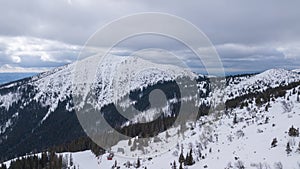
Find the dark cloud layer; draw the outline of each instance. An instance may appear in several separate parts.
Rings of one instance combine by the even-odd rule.
[[[226,71],[231,73],[260,71],[272,68],[283,68],[292,69],[300,67],[300,9],[299,11],[300,1],[296,0],[287,1],[273,0],[262,1],[258,0],[246,1],[235,0],[225,1],[205,1],[193,0],[185,2],[177,0],[158,1],[138,0],[129,1],[121,0],[54,0],[50,1],[42,0],[19,1],[14,0],[0,2],[0,67],[0,71],[8,66],[26,68],[50,68],[62,65],[76,60],[80,48],[93,33],[109,22],[120,17],[140,12],[161,12],[173,14],[186,19],[197,26],[209,37],[219,53]],[[183,46],[170,45],[169,41],[162,39],[158,44],[156,39],[149,38],[148,42],[152,42],[155,47],[159,44],[173,51],[184,51]],[[127,55],[133,49],[140,49],[147,45],[141,43],[137,40],[131,48],[118,52],[119,55]],[[201,65],[198,66],[190,59],[191,67],[201,70]]]

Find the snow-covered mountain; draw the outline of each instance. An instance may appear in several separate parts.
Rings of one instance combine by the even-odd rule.
[[[248,93],[260,92],[265,90],[269,88],[274,88],[280,86],[284,86],[289,84],[293,82],[298,82],[300,79],[300,75],[292,71],[290,71],[282,69],[271,69],[263,72],[259,74],[251,76],[250,75],[246,76],[238,77],[232,77],[227,80],[229,84],[226,88],[226,90],[227,98],[230,99],[247,94]]]
[[[140,144],[137,137],[127,140],[121,141],[112,148],[112,152],[116,153],[112,160],[108,159],[110,152],[96,157],[91,151],[85,151],[73,153],[66,152],[62,154],[66,161],[69,162],[67,157],[72,153],[73,163],[73,167],[85,169],[102,168],[135,168],[139,159],[141,165],[140,168],[152,168],[163,169],[172,168],[175,160],[176,168],[179,168],[179,157],[182,151],[184,156],[192,150],[192,155],[195,163],[192,166],[183,166],[190,169],[207,168],[217,169],[216,168],[238,169],[243,168],[269,168],[273,169],[286,168],[299,168],[300,162],[300,137],[296,135],[291,135],[290,131],[292,127],[299,132],[300,122],[300,80],[297,81],[298,76],[289,71],[279,70],[271,70],[256,75],[235,77],[239,83],[234,83],[232,80],[229,85],[234,89],[236,89],[247,81],[247,84],[258,85],[257,80],[264,84],[274,88],[278,87],[278,84],[287,85],[291,82],[298,82],[298,85],[294,85],[285,91],[285,95],[282,97],[275,98],[264,104],[258,105],[254,102],[249,102],[248,106],[233,109],[229,112],[221,109],[221,113],[215,113],[201,117],[194,123],[186,123],[188,130],[181,135],[178,135],[176,127],[168,131],[168,137],[166,137],[166,132],[161,133],[156,137],[164,142],[166,148],[170,147],[169,151],[165,151],[152,156],[143,156],[145,151],[155,153],[156,151],[165,149],[153,139],[149,139],[148,145],[141,150],[132,150],[133,142]],[[267,76],[272,72],[278,72],[273,76]],[[8,166],[10,161],[6,162]],[[171,146],[175,143],[174,147]],[[273,78],[278,77],[279,79]]]
[[[49,146],[59,144],[85,134],[78,122],[74,109],[78,105],[80,108],[81,103],[76,102],[72,99],[74,95],[83,95],[87,94],[85,90],[78,89],[78,87],[91,89],[97,97],[92,104],[94,108],[100,110],[107,105],[119,100],[131,91],[138,90],[136,94],[142,96],[148,93],[143,93],[142,90],[147,90],[148,87],[158,85],[164,85],[165,82],[173,81],[180,78],[197,79],[204,78],[193,73],[188,70],[176,66],[159,64],[138,58],[114,56],[110,57],[106,60],[101,62],[97,65],[96,73],[93,77],[91,84],[86,83],[84,77],[90,77],[90,72],[85,70],[90,68],[90,63],[94,64],[97,60],[97,56],[93,56],[82,60],[32,77],[2,85],[0,87],[0,149],[1,155],[12,154],[16,153],[19,147],[26,147],[23,153]],[[199,84],[199,93],[206,97],[202,92],[207,91],[207,87],[201,87],[207,82],[203,79]],[[49,143],[40,142],[31,138],[36,136],[40,137],[42,141],[44,139],[50,140]],[[50,137],[58,134],[65,137],[55,139]],[[122,105],[127,107],[132,101]],[[135,73],[133,78],[128,76],[133,73]],[[125,71],[125,73],[120,74],[120,71]],[[50,127],[52,132],[47,131]],[[133,68],[132,69],[132,65],[137,65]],[[117,86],[114,82],[118,81]],[[81,81],[77,78],[83,78]],[[33,147],[37,145],[38,143],[39,147]],[[81,85],[73,85],[77,83]]]
[[[101,94],[98,101],[95,106],[102,107],[119,99],[123,96],[127,94],[126,92],[151,85],[153,85],[160,81],[169,81],[174,80],[179,77],[184,77],[197,78],[197,75],[188,70],[179,68],[175,66],[159,64],[155,64],[151,62],[137,58],[127,57],[108,57],[108,59],[103,62],[99,63],[97,72],[95,75],[92,88],[101,88]],[[35,91],[34,96],[30,98],[40,103],[45,107],[50,106],[49,111],[43,119],[44,120],[48,117],[49,113],[53,112],[58,106],[59,101],[66,100],[67,97],[71,97],[73,85],[78,78],[73,76],[79,76],[83,77],[88,76],[88,72],[81,70],[76,70],[76,67],[81,67],[88,68],[89,64],[97,61],[97,57],[95,56],[61,67],[57,68],[52,71],[47,72],[34,76],[30,79],[24,82],[23,81],[1,86],[0,90],[9,88],[18,87],[17,92],[11,92],[1,95],[0,102],[0,106],[9,109],[12,104],[17,102],[21,99],[20,94],[20,89],[24,84],[32,86]],[[126,67],[126,66],[138,65],[133,70],[141,70],[141,68],[150,67],[156,68],[151,71],[148,69],[144,72],[140,72],[132,79],[131,77],[131,82],[126,82],[130,78],[128,73],[124,73],[120,74],[120,68],[125,71],[130,71],[131,69]],[[117,88],[113,84],[114,78],[120,78]],[[78,71],[83,74],[79,75]],[[130,86],[125,86],[130,83]],[[24,104],[28,104],[25,101]],[[69,104],[67,107],[70,108]]]
[[[168,134],[163,132],[151,140],[143,150],[157,155],[153,157],[141,159],[142,165],[148,168],[171,168],[170,163],[176,162],[178,167],[178,156],[183,148],[184,155],[192,149],[195,162],[190,168],[238,168],[237,165],[243,165],[247,168],[261,166],[267,166],[282,165],[288,168],[296,167],[299,156],[296,151],[300,137],[291,137],[286,133],[292,125],[300,128],[300,118],[299,96],[300,74],[282,69],[273,69],[254,75],[231,76],[226,78],[225,87],[210,90],[212,85],[207,77],[195,74],[181,67],[159,64],[137,58],[119,57],[109,58],[97,65],[96,74],[92,76],[93,81],[91,85],[80,82],[87,79],[91,80],[91,76],[88,71],[83,70],[78,72],[78,67],[88,68],[89,63],[95,63],[95,56],[76,63],[70,64],[42,74],[0,86],[0,154],[2,159],[19,155],[61,144],[85,135],[77,119],[74,109],[82,107],[80,102],[73,102],[72,96],[87,96],[86,88],[91,88],[97,99],[93,101],[88,100],[95,109],[101,110],[102,108],[111,109],[110,104],[120,100],[124,108],[143,101],[144,96],[157,87],[165,86],[178,79],[195,80],[198,91],[197,95],[193,95],[181,99],[187,102],[193,99],[198,99],[197,103],[208,107],[212,104],[224,103],[233,99],[239,98],[236,104],[247,103],[247,106],[235,107],[228,109],[213,109],[212,114],[207,115],[200,110],[201,119],[186,126],[191,129],[179,136],[176,127],[168,130],[169,139],[164,137]],[[137,150],[130,150],[131,146],[128,146],[128,140],[124,140],[112,147],[112,151],[117,152],[121,150],[127,158],[116,156],[113,161],[105,159],[108,153],[95,158],[89,151],[73,153],[75,164],[83,168],[111,168],[117,159],[118,166],[124,167],[124,163],[132,163],[142,156],[143,151]],[[258,104],[252,99],[258,91],[265,97],[270,97],[269,101]],[[290,142],[293,153],[285,154],[286,142]],[[179,145],[162,154],[156,153],[163,149],[167,149],[175,143]],[[134,95],[135,100],[122,100],[125,96],[130,94]],[[271,148],[271,142],[276,137],[278,144],[275,148]],[[157,138],[162,140],[164,144],[155,144]],[[275,97],[273,92],[279,92],[281,97]],[[170,93],[170,102],[174,102],[174,99]],[[251,93],[251,97],[242,97]],[[133,68],[127,65],[138,65]],[[279,157],[283,160],[274,160]],[[134,78],[128,76],[134,74]],[[156,110],[150,110],[153,114]],[[289,159],[293,163],[288,163]]]

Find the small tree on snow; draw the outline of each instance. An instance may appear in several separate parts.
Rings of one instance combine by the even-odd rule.
[[[236,113],[235,115],[234,113],[233,124],[237,124],[238,122]]]
[[[185,162],[185,159],[183,155],[183,151],[181,151],[181,153],[179,157],[179,163],[181,164]]]
[[[181,162],[179,168],[179,169],[183,169],[182,164]]]
[[[288,134],[289,136],[294,137],[299,137],[299,129],[294,128],[294,126],[293,126],[289,129]]]
[[[115,160],[114,168],[115,167],[117,167],[117,160]]]
[[[290,143],[288,141],[286,148],[287,155],[288,153],[289,155],[292,151],[291,146],[290,148]]]
[[[271,144],[271,148],[276,147],[278,142],[277,139],[278,138],[274,138]]]
[[[189,156],[190,160],[189,158],[190,165],[193,165],[195,162],[192,154],[193,152],[191,148]]]
[[[73,158],[71,153],[70,155],[69,163],[70,162],[69,164],[71,165],[69,166],[73,166]]]
[[[172,169],[177,169],[176,162],[177,161],[174,161],[172,167]]]
[[[265,107],[265,111],[268,111],[269,109],[269,105],[270,107],[269,102]]]
[[[235,164],[236,168],[241,169],[245,169],[244,163],[243,162],[239,160],[239,162],[238,160]]]
[[[185,165],[190,166],[194,164],[195,162],[193,158],[192,152],[192,148],[190,151],[191,152],[187,154],[186,157],[185,161]]]

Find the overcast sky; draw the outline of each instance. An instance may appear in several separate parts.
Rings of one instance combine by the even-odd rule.
[[[269,0],[264,1],[258,0],[245,1],[237,0],[216,1],[212,0],[203,1],[197,0],[182,1],[182,0],[116,0],[35,0],[22,1],[12,0],[2,0],[0,4],[0,72],[11,72],[18,71],[27,72],[44,71],[48,69],[70,63],[77,59],[78,53],[89,37],[100,28],[111,21],[120,17],[141,12],[162,12],[172,14],[183,18],[194,24],[206,34],[218,51],[227,73],[257,72],[272,68],[282,68],[291,69],[300,68],[300,0],[281,1]],[[125,55],[129,51],[124,51],[119,55]],[[197,69],[197,64],[193,65]]]

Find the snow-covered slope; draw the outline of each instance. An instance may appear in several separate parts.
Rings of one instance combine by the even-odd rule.
[[[141,158],[142,166],[149,168],[170,168],[170,163],[176,161],[178,166],[178,155],[183,147],[184,156],[192,148],[196,164],[188,168],[238,168],[234,165],[243,163],[248,169],[257,165],[264,165],[273,167],[281,162],[284,168],[296,168],[300,157],[296,151],[300,137],[291,137],[286,133],[291,126],[300,127],[300,108],[296,93],[291,90],[286,93],[291,96],[277,99],[270,102],[270,107],[266,112],[266,105],[259,106],[252,102],[246,107],[233,109],[228,112],[220,112],[207,116],[202,116],[198,122],[186,125],[192,129],[180,135],[177,128],[173,128],[168,131],[169,138],[165,138],[166,133],[161,133],[158,137],[165,144],[157,144],[153,139],[149,141],[149,145],[143,149],[150,154],[157,154],[150,158]],[[31,112],[35,113],[31,119],[38,116],[41,110],[46,111],[38,121],[41,126],[58,109],[65,111],[72,111],[69,98],[74,94],[74,79],[90,75],[85,71],[75,73],[77,64],[73,63],[33,77],[29,79],[1,86],[0,91],[0,113],[7,113],[7,117],[3,118],[0,124],[0,143],[8,138],[7,132],[13,132],[12,128],[22,116],[23,112]],[[174,80],[180,77],[188,77],[192,79],[198,76],[185,69],[168,65],[159,65],[137,58],[115,57],[100,63],[93,79],[96,85],[91,88],[100,93],[93,105],[98,108],[115,101],[126,95],[128,91],[142,88],[164,81]],[[228,85],[225,89],[225,101],[249,93],[253,93],[300,81],[300,75],[291,71],[280,69],[272,69],[256,75],[240,76],[229,79]],[[120,147],[124,154],[120,156],[116,155],[112,161],[106,159],[108,154],[95,158],[90,151],[80,152],[73,154],[75,164],[83,168],[110,168],[117,161],[118,165],[124,168],[124,163],[134,163],[138,158],[143,156],[142,151],[131,151],[127,140],[118,143],[112,150],[117,152]],[[79,65],[83,67],[94,62],[94,57],[80,61]],[[203,100],[208,104],[217,99],[210,93]],[[208,84],[201,82],[196,85],[205,93],[209,93],[205,88]],[[293,150],[288,156],[285,151],[287,142],[289,142]],[[279,145],[271,149],[271,142],[276,137]],[[237,124],[232,124],[235,113],[239,119]],[[84,90],[75,90],[81,94],[86,94]],[[142,70],[146,67],[155,67],[155,69]],[[134,78],[129,77],[132,73],[136,73]],[[66,105],[61,106],[62,101],[66,101]],[[29,129],[30,134],[35,131],[33,129]],[[133,68],[127,65],[138,65]],[[299,92],[299,86],[294,89]],[[28,106],[34,108],[28,110]],[[135,72],[135,68],[140,71]],[[163,154],[159,152],[165,150]],[[78,86],[84,88],[87,86]],[[201,151],[201,157],[198,156]]]
[[[300,81],[300,75],[294,72],[282,69],[270,69],[259,74],[248,77],[248,76],[233,78],[229,79],[229,84],[226,88],[226,90],[227,98],[230,99],[234,98],[238,96],[241,96],[248,93],[252,93],[258,91],[263,91],[269,88],[273,88],[277,87],[281,85],[283,86],[291,83],[294,82]]]
[[[295,70],[291,70],[294,72],[300,74],[300,69],[293,69]]]
[[[17,153],[23,154],[32,151],[37,148],[46,147],[53,143],[42,142],[38,142],[31,138],[34,134],[43,139],[52,140],[51,134],[56,135],[59,133],[65,137],[60,137],[55,140],[55,144],[61,144],[75,138],[83,135],[84,133],[78,121],[74,108],[82,106],[80,102],[75,102],[74,96],[82,95],[86,95],[86,89],[90,90],[97,97],[89,100],[93,107],[98,110],[105,106],[118,100],[125,95],[134,90],[143,90],[150,86],[184,77],[184,78],[193,79],[199,76],[186,69],[176,66],[159,64],[138,58],[130,57],[111,56],[104,60],[98,61],[97,56],[92,56],[71,64],[60,67],[48,72],[42,73],[31,78],[28,78],[0,86],[0,153],[0,158],[7,155],[9,150],[9,156],[13,156]],[[95,68],[95,75],[91,74],[91,69]],[[132,103],[123,102],[123,106],[127,106]],[[88,101],[82,96],[82,102]],[[45,133],[51,128],[52,133]],[[23,132],[23,135],[18,134]],[[20,152],[20,149],[25,152]]]
[[[171,133],[169,138],[165,137],[166,133],[160,133],[159,138],[165,141],[166,146],[174,141],[179,144],[168,151],[148,158],[140,158],[142,168],[166,169],[171,168],[171,163],[176,162],[178,169],[179,165],[178,160],[181,150],[183,150],[184,157],[192,148],[195,164],[185,168],[193,169],[206,168],[217,169],[226,168],[238,169],[244,166],[244,168],[272,168],[277,169],[281,167],[289,169],[299,168],[300,164],[300,137],[294,137],[287,135],[290,127],[300,128],[300,103],[297,99],[297,93],[290,95],[289,100],[284,97],[270,102],[268,111],[265,110],[265,106],[257,107],[253,103],[246,108],[240,109],[235,109],[229,114],[222,114],[219,116],[212,115],[203,117],[194,124],[187,124],[187,127],[193,126],[193,128],[181,135],[175,133]],[[134,168],[138,158],[142,156],[140,151],[130,151],[126,140],[121,142],[111,149],[116,153],[118,147],[123,147],[127,156],[117,155],[111,160],[107,159],[108,154],[96,157],[89,151],[74,153],[72,154],[76,166],[82,169],[111,168],[117,161],[117,165],[121,168],[128,168],[124,166],[131,164],[130,168]],[[159,150],[163,148],[155,146],[158,145],[151,140],[145,149],[154,150]],[[272,141],[275,137],[278,141],[275,147],[271,146]],[[286,152],[288,142],[291,148],[291,153]],[[234,114],[237,115],[237,123],[233,124]],[[287,94],[294,93],[291,89]],[[299,91],[299,87],[294,89]]]

